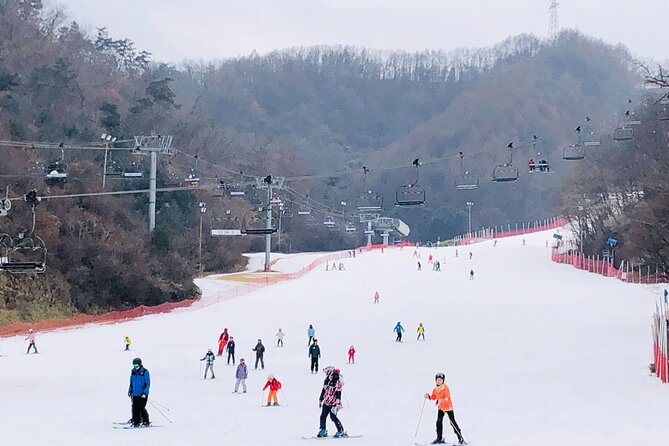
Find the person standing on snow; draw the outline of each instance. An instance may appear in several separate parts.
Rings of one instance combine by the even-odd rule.
[[[418,269],[420,272],[421,268],[421,264],[420,261],[417,262]]]
[[[199,360],[201,361],[205,361],[206,359],[206,365],[203,379],[206,379],[208,371],[211,370],[211,379],[215,379],[214,369],[213,367],[215,359],[215,356],[210,348],[208,350],[204,357]]]
[[[315,328],[314,330],[313,325],[310,324],[308,330],[307,329],[308,342],[308,346],[310,345],[315,335]]]
[[[230,363],[231,358],[232,360],[232,364],[235,365],[235,342],[231,336],[226,346],[227,356],[227,365],[231,364]]]
[[[470,280],[473,280],[474,278],[474,272],[472,268],[470,271]]]
[[[265,391],[269,386],[269,390],[267,402],[267,406],[273,405],[275,406],[279,406],[277,394],[278,390],[280,390],[282,386],[280,382],[271,374],[269,374],[266,383],[262,390]],[[273,404],[271,402],[273,400]]]
[[[326,421],[328,414],[337,428],[337,432],[334,436],[335,438],[348,437],[347,433],[345,432],[342,424],[337,415],[338,410],[342,408],[341,399],[342,388],[344,384],[343,380],[340,374],[340,370],[332,366],[324,368],[326,376],[319,398],[319,407],[321,410],[319,431],[317,437],[322,438],[328,436],[326,428]]]
[[[126,336],[124,337],[125,351],[129,351],[130,350],[130,346],[132,343],[132,341],[130,337]]]
[[[417,329],[418,337],[417,335],[417,340],[421,340],[420,339],[422,335],[423,340],[425,340],[425,331],[424,327],[422,323],[419,323],[419,325]]]
[[[400,322],[398,322],[394,329],[394,333],[395,331],[397,335],[396,340],[396,342],[402,342],[402,332],[404,332],[405,331]]]
[[[280,327],[278,330],[278,331],[275,336],[277,337],[277,347],[281,346],[282,348],[284,344],[283,342],[283,339],[285,335],[285,334]]]
[[[229,337],[228,329],[224,327],[224,330],[219,337],[218,344],[218,351],[217,355],[221,357],[228,341]]]
[[[317,339],[314,339],[312,344],[309,348],[308,353],[309,358],[310,356],[311,364],[311,373],[318,373],[318,361],[321,354],[320,347],[319,347]]]
[[[29,354],[32,347],[34,349],[34,353],[38,355],[38,351],[36,347],[36,338],[33,329],[29,329],[27,337],[24,339],[29,341],[29,345],[26,354]]]
[[[263,344],[262,343],[261,339],[258,339],[258,343],[257,344],[252,350],[256,352],[256,356],[255,365],[254,369],[257,369],[259,361],[261,364],[261,366],[264,371],[264,354],[265,348]]]
[[[141,358],[138,357],[133,359],[133,368],[130,377],[130,383],[128,392],[128,396],[132,398],[132,427],[138,427],[142,426],[147,428],[150,424],[149,415],[146,406],[148,400],[150,385],[150,375],[148,370],[143,367]]]
[[[466,444],[460,429],[455,419],[449,386],[445,385],[445,375],[442,373],[437,373],[435,377],[436,384],[431,394],[425,393],[424,398],[431,400],[436,400],[438,410],[437,414],[436,431],[437,437],[431,444],[440,444],[445,443],[442,435],[443,433],[443,419],[445,414],[448,414],[450,423],[458,439],[460,445]]]
[[[374,295],[374,303],[376,304],[380,303],[379,302],[380,297],[378,291],[376,291]]]
[[[248,372],[246,364],[244,358],[240,358],[240,362],[237,368],[235,376],[236,378],[236,382],[234,390],[234,393],[237,393],[241,383],[243,389],[243,393],[247,392],[246,384],[245,382],[248,376]]]
[[[348,363],[349,363],[355,364],[355,358],[354,358],[356,350],[355,349],[353,345],[351,345],[348,351]]]

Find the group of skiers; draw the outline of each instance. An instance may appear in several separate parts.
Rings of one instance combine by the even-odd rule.
[[[399,321],[398,321],[396,325],[393,330],[396,335],[396,342],[402,342],[402,333],[406,331]],[[416,340],[425,340],[425,328],[422,323],[419,324],[416,331],[418,335]]]
[[[334,271],[339,270],[341,271],[346,269],[343,263],[344,262],[339,262],[338,266],[334,260],[332,263],[330,267],[330,261],[326,261],[326,266],[325,270],[328,271]]]

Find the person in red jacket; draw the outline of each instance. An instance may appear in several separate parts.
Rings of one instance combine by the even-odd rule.
[[[274,376],[270,374],[267,379],[266,383],[262,390],[265,391],[269,386],[269,392],[267,402],[267,406],[275,405],[273,406],[279,406],[277,395],[278,390],[280,390],[282,385]],[[271,402],[273,399],[273,405]]]
[[[379,303],[380,296],[377,290],[374,295],[374,303],[377,304]]]
[[[218,344],[219,347],[218,350],[217,356],[222,356],[223,352],[224,351],[229,338],[228,328],[224,328],[224,330],[219,337]]]
[[[350,363],[354,364],[355,362],[354,356],[356,351],[353,345],[351,345],[348,351],[348,363]]]
[[[443,444],[445,441],[442,436],[443,432],[443,419],[445,414],[448,414],[449,419],[454,431],[457,436],[460,445],[466,444],[459,427],[454,416],[453,406],[449,387],[445,383],[445,375],[442,373],[437,373],[435,377],[436,384],[431,394],[425,393],[424,398],[431,400],[436,400],[438,411],[436,425],[437,438],[431,444]]]

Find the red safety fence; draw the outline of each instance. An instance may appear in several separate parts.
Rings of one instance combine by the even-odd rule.
[[[653,316],[653,347],[654,361],[652,365],[652,371],[660,378],[663,383],[669,382],[669,344],[668,340],[669,336],[669,306],[667,302],[667,298],[665,295],[664,302],[660,301],[656,305],[656,310]]]
[[[507,224],[505,230],[505,225],[492,228],[486,228],[470,233],[465,234],[455,238],[455,244],[460,245],[465,245],[492,239],[509,237],[539,232],[559,228],[566,225],[569,221],[566,217],[555,217],[553,218],[530,222],[524,222],[520,224],[516,224],[513,230],[511,224]]]
[[[49,319],[32,323],[15,323],[0,327],[0,338],[25,333],[31,328],[41,332],[67,328],[73,328],[89,324],[99,324],[118,323],[149,315],[168,313],[180,308],[203,308],[222,301],[245,295],[264,287],[287,280],[300,278],[320,265],[332,261],[354,257],[353,252],[360,253],[404,246],[414,246],[410,243],[403,243],[394,245],[375,245],[360,247],[354,250],[337,252],[319,257],[304,267],[295,272],[289,273],[264,273],[255,277],[250,273],[244,274],[243,283],[234,282],[229,288],[194,300],[186,300],[178,302],[168,302],[154,306],[139,306],[130,310],[114,311],[99,315],[88,315],[82,314],[71,318],[61,319]]]

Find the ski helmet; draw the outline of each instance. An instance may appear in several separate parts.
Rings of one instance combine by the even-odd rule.
[[[135,358],[134,358],[132,363],[133,363],[134,366],[136,364],[141,366],[142,365],[142,361],[141,358],[137,357]]]
[[[333,366],[328,366],[324,368],[323,367],[323,372],[327,375],[332,374],[330,373],[335,373],[337,369]]]
[[[436,374],[435,379],[435,380],[437,379],[441,379],[445,381],[445,374],[440,372]]]

